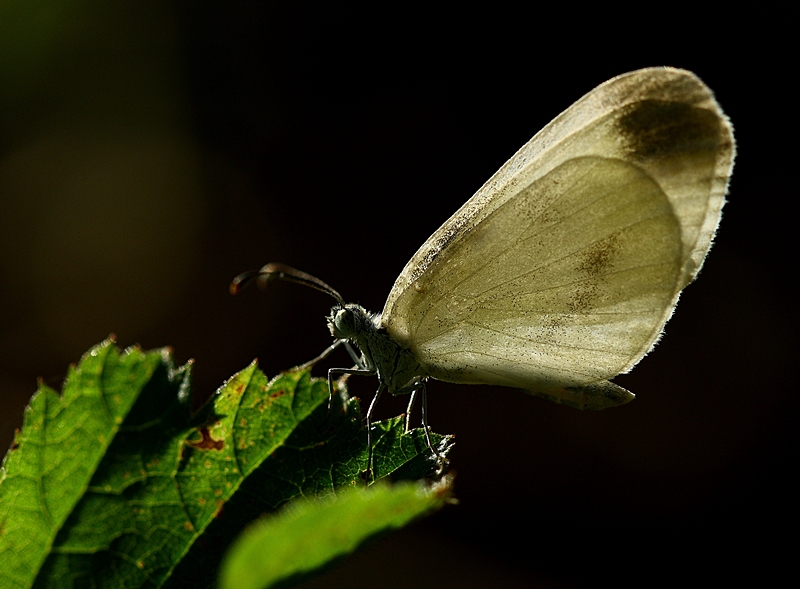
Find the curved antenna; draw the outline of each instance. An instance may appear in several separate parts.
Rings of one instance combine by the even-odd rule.
[[[268,263],[258,270],[242,273],[234,278],[229,288],[229,292],[233,295],[238,294],[248,283],[257,278],[257,284],[261,290],[265,290],[272,281],[278,279],[301,284],[328,294],[337,300],[340,304],[344,304],[344,300],[338,292],[320,279],[281,263]]]

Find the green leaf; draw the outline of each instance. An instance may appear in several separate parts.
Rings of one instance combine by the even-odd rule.
[[[26,412],[24,425],[3,463],[0,486],[0,588],[45,587],[115,587],[208,586],[214,581],[223,550],[247,523],[297,497],[317,498],[334,494],[337,489],[360,486],[368,457],[358,401],[340,394],[332,415],[327,414],[327,382],[311,378],[307,371],[287,372],[269,381],[254,363],[227,381],[197,414],[190,415],[190,364],[176,369],[167,350],[144,352],[134,348],[120,353],[109,340],[90,350],[69,374],[62,396],[41,384]],[[375,424],[375,477],[414,478],[431,475],[437,467],[420,429],[403,435],[400,418]],[[446,455],[452,443],[451,438],[431,434],[440,454]]]
[[[277,586],[291,586],[304,580],[311,573],[351,552],[377,535],[404,526],[412,520],[440,508],[450,498],[451,480],[446,478],[435,484],[406,483],[393,486],[379,484],[368,488],[346,491],[336,498],[314,502],[300,500],[292,503],[279,515],[257,522],[243,533],[227,554],[221,570],[220,585],[222,589],[260,589]]]
[[[0,478],[0,559],[3,563],[0,573],[0,587],[28,587],[50,551],[58,532],[86,492],[90,481],[135,403],[146,387],[168,394],[177,402],[185,371],[173,371],[163,350],[145,353],[134,348],[121,355],[108,340],[89,351],[83,358],[78,368],[71,367],[61,396],[41,382],[25,413],[24,425],[4,460]]]

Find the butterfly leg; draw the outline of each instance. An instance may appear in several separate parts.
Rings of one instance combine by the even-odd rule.
[[[366,422],[367,437],[368,453],[368,474],[370,477],[374,477],[373,461],[373,449],[372,440],[371,421],[374,408],[385,386],[381,383],[367,411],[365,420]]]
[[[362,358],[357,354],[350,343],[346,340],[342,339],[338,339],[315,358],[295,367],[299,370],[311,367],[327,357],[341,345],[343,344],[357,368],[365,368]]]
[[[409,432],[411,428],[410,422],[413,409],[417,396],[419,389],[415,387],[412,391],[410,395],[409,403],[407,407],[404,423],[404,434]]]
[[[427,403],[426,384],[425,380],[421,380],[409,386],[407,389],[401,389],[395,394],[402,394],[410,389],[410,400],[406,412],[404,433],[410,432],[410,423],[412,411],[418,395],[422,397],[422,422],[427,444],[429,448],[437,458],[441,459],[441,457],[431,442],[429,431],[430,430],[427,419]]]
[[[365,369],[367,368],[367,366],[363,359],[363,357],[357,354],[350,342],[346,340],[339,340],[344,341],[344,345],[348,353],[355,364],[358,368]]]
[[[320,354],[316,357],[302,364],[295,367],[300,370],[308,368],[313,366],[320,361],[324,359],[328,356],[346,340],[337,340]]]
[[[343,368],[332,368],[328,370],[328,387],[329,391],[328,410],[328,416],[330,416],[332,405],[333,393],[334,389],[333,384],[333,375],[338,374],[342,375],[349,374],[356,375],[371,376],[376,374],[376,370],[372,369],[356,367],[358,368],[347,369]]]
[[[333,374],[350,374],[373,375],[377,372],[375,369],[367,365],[363,357],[358,355],[348,340],[340,339],[326,349],[323,353],[306,365],[311,365],[324,358],[328,355],[340,345],[343,344],[348,353],[355,364],[354,369],[344,369],[336,368],[328,370],[328,386],[329,390],[328,411],[328,419],[332,411],[333,387],[332,378]]]
[[[428,413],[427,408],[427,398],[425,381],[424,380],[420,382],[420,386],[422,401],[422,421],[427,443],[429,448],[441,462],[442,458],[432,444],[429,433],[430,429],[427,416]]]

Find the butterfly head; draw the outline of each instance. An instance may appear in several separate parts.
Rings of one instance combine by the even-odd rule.
[[[343,339],[352,340],[356,338],[360,335],[372,330],[374,325],[374,320],[370,313],[360,305],[354,304],[335,304],[327,318],[328,326],[332,336],[338,339]]]

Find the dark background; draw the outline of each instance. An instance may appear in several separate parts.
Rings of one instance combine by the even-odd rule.
[[[348,299],[379,312],[397,274],[423,241],[544,124],[589,90],[612,76],[645,66],[669,65],[692,69],[711,87],[734,124],[739,156],[718,237],[697,283],[688,288],[656,351],[619,382],[637,394],[637,401],[617,410],[588,415],[507,389],[429,384],[429,409],[434,430],[458,435],[453,457],[459,504],[375,544],[310,586],[317,587],[593,587],[607,584],[667,587],[688,581],[771,580],[785,568],[796,519],[795,447],[797,299],[784,277],[796,272],[796,249],[789,242],[797,188],[789,186],[795,108],[779,32],[754,12],[699,17],[692,8],[673,5],[657,14],[583,13],[574,5],[554,5],[541,15],[495,2],[477,11],[434,12],[402,5],[359,10],[293,2],[61,2],[0,6],[0,444],[6,449],[38,378],[59,389],[68,365],[112,332],[121,346],[173,347],[179,363],[195,358],[195,393],[205,397],[257,355],[268,375],[309,359],[331,342],[323,319],[332,302],[320,293],[287,284],[230,298],[226,289],[234,274],[280,260],[325,279]],[[405,401],[388,399],[378,408],[381,418],[402,413]],[[370,398],[377,382],[352,380],[352,393]]]

